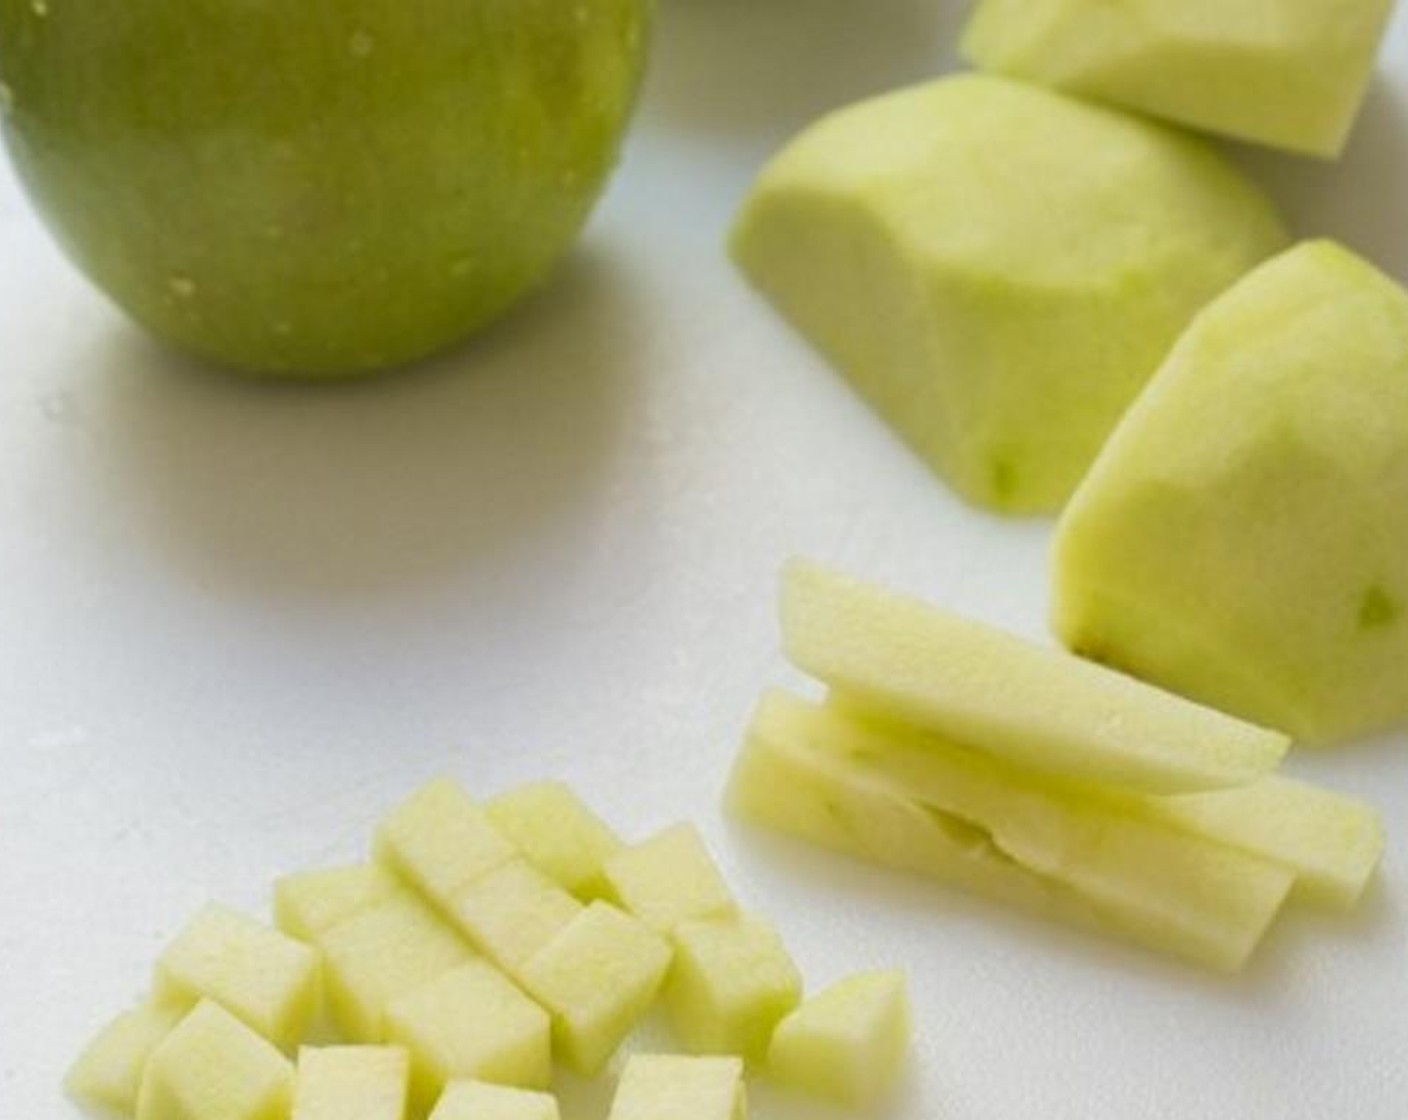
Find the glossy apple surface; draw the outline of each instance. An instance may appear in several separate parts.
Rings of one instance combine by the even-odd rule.
[[[314,0],[296,5],[260,0],[132,0],[119,4],[0,0],[0,95],[10,153],[30,195],[74,261],[126,311],[157,334],[219,363],[270,374],[337,375],[371,371],[431,354],[494,318],[542,278],[575,238],[614,163],[641,73],[652,0]]]

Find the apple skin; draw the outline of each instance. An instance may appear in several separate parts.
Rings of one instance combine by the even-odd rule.
[[[489,322],[542,279],[575,239],[615,162],[643,70],[653,0],[193,0],[70,3],[63,0],[0,0],[0,102],[12,161],[39,211],[77,265],[136,320],[177,345],[220,364],[268,374],[331,376],[370,372],[431,354]]]

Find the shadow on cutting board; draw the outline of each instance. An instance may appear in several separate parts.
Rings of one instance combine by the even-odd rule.
[[[228,584],[264,598],[334,599],[409,593],[487,565],[506,566],[587,498],[613,453],[632,367],[631,290],[623,269],[584,245],[571,257],[552,284],[471,342],[418,368],[367,380],[320,385],[246,379],[202,368],[125,326],[103,339],[96,370],[107,456],[103,486],[130,507],[139,533],[196,584]]]

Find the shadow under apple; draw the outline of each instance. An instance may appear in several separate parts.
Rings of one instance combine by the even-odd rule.
[[[563,266],[553,283],[470,343],[414,369],[361,381],[322,385],[253,380],[214,371],[164,348],[130,327],[104,340],[95,377],[108,457],[103,485],[128,503],[144,539],[198,584],[228,584],[265,598],[339,599],[415,592],[488,566],[510,566],[590,493],[612,452],[631,371],[633,291],[617,264],[584,244]]]

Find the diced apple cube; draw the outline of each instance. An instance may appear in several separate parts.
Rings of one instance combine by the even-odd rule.
[[[214,1001],[204,998],[178,1023],[150,1055],[141,1084],[136,1114],[137,1120],[286,1120],[290,1113],[294,1068],[276,1047]]]
[[[768,1054],[768,1072],[776,1081],[854,1108],[868,1108],[892,1088],[903,1062],[910,1035],[910,1013],[904,975],[894,971],[875,971],[848,976],[809,999],[777,1024]]]
[[[450,915],[459,930],[482,952],[511,975],[582,910],[583,905],[525,859],[514,859],[488,872],[466,887],[455,899]]]
[[[392,1000],[470,960],[474,954],[462,938],[421,901],[404,891],[399,895],[334,927],[320,938],[329,1011],[344,1037],[354,1042],[373,1043],[385,1041],[384,1011]]]
[[[634,1054],[627,1060],[607,1120],[746,1120],[747,1110],[742,1061],[736,1057],[698,1057],[656,1054]]]
[[[1057,649],[1046,649],[985,625],[809,563],[793,561],[783,574],[782,623],[788,659],[834,688],[853,694],[888,716],[1009,761],[1064,776],[1157,793],[1176,793],[1244,784],[1276,767],[1290,744],[1286,736],[1228,716]]]
[[[311,942],[341,922],[390,898],[403,889],[395,876],[385,868],[375,863],[370,863],[292,873],[281,877],[275,882],[273,907],[276,927],[295,938]]]
[[[135,1112],[142,1075],[150,1055],[189,1010],[189,1005],[151,1001],[123,1012],[104,1026],[85,1048],[67,1074],[65,1086],[69,1094],[81,1103],[100,1107],[128,1117]]]
[[[663,994],[674,1030],[688,1049],[696,1053],[733,1054],[755,1063],[764,1057],[773,1028],[801,999],[802,980],[774,927],[765,920],[750,914],[683,922],[673,932],[674,961]]]
[[[205,996],[215,1000],[281,1049],[291,1050],[302,1038],[318,1002],[318,954],[312,948],[237,911],[215,903],[206,905],[165,950],[156,964],[156,987],[163,998],[191,1003]]]
[[[474,959],[392,1000],[386,1011],[387,1038],[406,1047],[411,1054],[413,1098],[424,1109],[438,1097],[447,1082],[459,1078],[475,1078],[533,1089],[547,1086],[552,1054],[549,1015],[488,961]]]
[[[437,1102],[428,1120],[559,1120],[560,1114],[556,1099],[548,1093],[470,1080],[450,1082]]]
[[[597,1074],[653,1001],[670,964],[671,952],[667,942],[646,924],[606,902],[593,902],[522,966],[519,978],[528,991],[551,1015],[554,1042],[562,1058],[578,1072],[588,1076]]]
[[[530,861],[570,893],[585,899],[601,896],[605,885],[601,873],[604,862],[623,847],[619,837],[564,782],[546,781],[521,785],[486,802],[485,809],[491,821]]]
[[[360,1045],[353,1046],[303,1047],[299,1051],[293,1100],[292,1120],[404,1120],[409,1086],[409,1056],[402,1047]]]
[[[684,920],[728,916],[736,911],[735,901],[695,826],[681,822],[638,844],[623,849],[605,863],[603,873],[611,899],[657,931],[667,934]]]
[[[511,843],[496,830],[481,807],[457,783],[443,777],[426,784],[398,805],[381,823],[376,832],[375,849],[378,856],[438,906],[449,911],[457,895],[475,879],[518,854]]]

